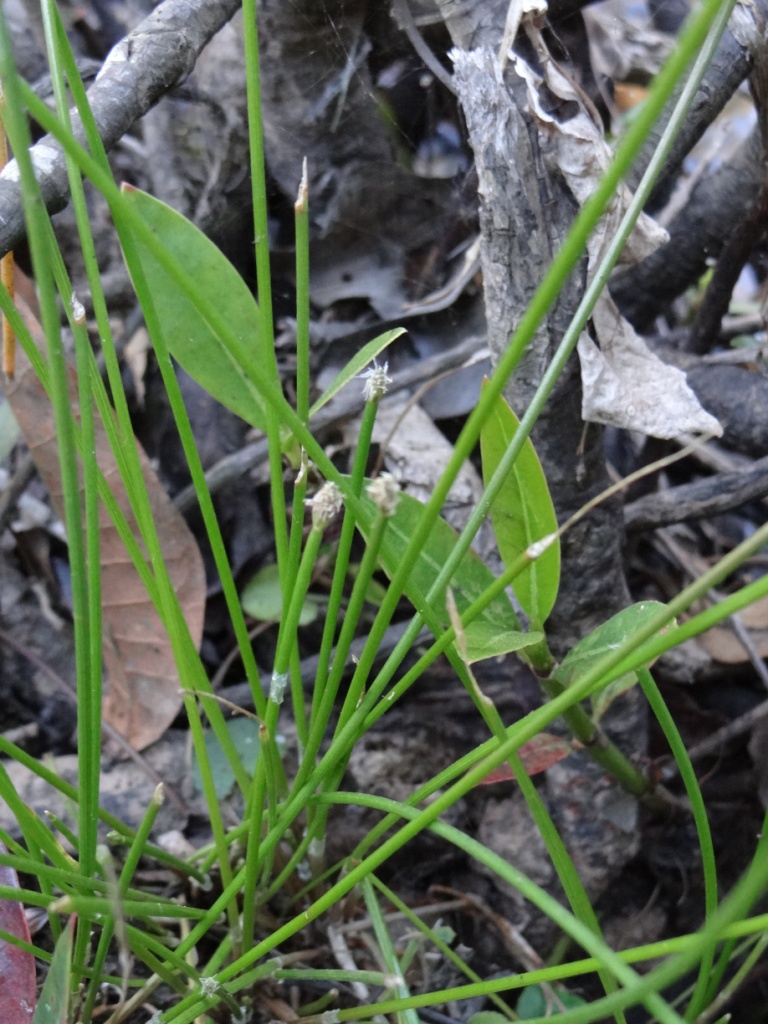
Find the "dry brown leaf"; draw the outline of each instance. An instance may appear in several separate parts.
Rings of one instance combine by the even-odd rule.
[[[105,508],[100,504],[99,521],[101,542],[103,643],[106,677],[103,717],[139,751],[163,735],[181,707],[181,684],[168,635]],[[201,555],[188,526],[169,498],[139,446],[139,454],[153,517],[169,574],[195,645],[199,645],[202,634],[205,596],[205,574]],[[63,519],[63,501],[53,408],[26,357],[19,353],[15,379],[4,390],[55,507]],[[137,541],[141,537],[104,430],[97,420],[95,445],[98,464]],[[17,301],[18,308],[36,344],[44,351],[44,339],[40,325],[22,300]],[[75,369],[69,368],[70,393],[73,407],[78,407]]]
[[[746,663],[750,658],[749,652],[734,631],[726,626],[718,626],[709,630],[700,637],[699,641],[713,659],[720,663],[729,664],[737,664]],[[768,597],[763,597],[740,611],[739,615],[760,658],[768,658]]]

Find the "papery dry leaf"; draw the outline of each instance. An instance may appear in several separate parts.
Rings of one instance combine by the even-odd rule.
[[[103,646],[106,681],[102,716],[139,751],[164,734],[182,705],[181,684],[168,635],[104,506],[99,504],[102,580]],[[153,472],[142,449],[137,445],[152,513],[168,571],[195,645],[199,645],[202,635],[206,583],[203,562],[194,537]],[[25,356],[20,351],[15,379],[4,390],[55,507],[63,519],[63,499],[53,407]],[[104,430],[97,418],[95,446],[97,462],[136,539],[141,537]],[[17,305],[34,342],[44,351],[44,338],[39,324],[25,303],[19,299]],[[77,386],[74,368],[69,369],[70,394],[73,408],[77,409]]]
[[[689,432],[701,432],[722,436],[722,428],[718,420],[703,409],[691,388],[683,371],[667,364],[650,351],[645,343],[619,311],[610,295],[604,292],[598,299],[592,312],[592,323],[600,344],[599,348],[586,331],[581,333],[577,348],[580,359],[583,391],[582,400],[582,415],[585,420],[637,431],[659,438],[673,438]]]
[[[578,349],[582,368],[582,415],[585,420],[637,431],[661,438],[672,438],[691,431],[722,435],[720,423],[702,408],[681,370],[669,366],[652,353],[604,291],[597,301],[591,319],[599,348],[586,332],[580,337]],[[589,110],[584,95],[551,59],[543,63],[544,80],[520,57],[515,58],[515,69],[526,84],[531,113],[542,129],[552,136],[557,163],[578,203],[582,206],[596,189],[614,157],[600,125]],[[622,182],[587,243],[590,279],[612,241],[633,195]],[[644,259],[668,240],[668,233],[646,214],[641,213],[618,261],[626,266]],[[549,91],[571,107],[576,106],[577,114],[559,122],[544,105],[539,91],[543,81]]]
[[[647,12],[643,11],[638,15],[639,5],[628,5],[622,0],[609,0],[593,7],[588,7],[582,13],[589,43],[590,62],[595,74],[614,81],[638,80],[645,81],[657,74],[674,48],[675,40],[672,35],[652,28],[648,23]]]

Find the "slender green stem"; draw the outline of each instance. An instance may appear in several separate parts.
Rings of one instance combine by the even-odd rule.
[[[663,800],[656,797],[653,781],[623,754],[594,721],[581,705],[574,705],[563,712],[563,719],[574,736],[584,748],[586,753],[614,777],[627,792],[660,810],[668,809],[668,804]],[[551,697],[564,693],[566,689],[555,676],[539,680],[545,692]]]
[[[259,49],[256,0],[243,0],[243,33],[246,75],[247,111],[256,251],[256,270],[258,298],[266,340],[267,365],[261,369],[275,388],[281,388],[274,348],[274,329],[269,244],[269,229],[267,203],[268,194],[264,153],[259,64]],[[278,568],[285,603],[290,589],[291,580],[288,574],[288,539],[282,475],[282,452],[279,415],[269,403],[266,410],[273,521]]]
[[[411,925],[423,935],[428,942],[435,945],[446,961],[453,963],[456,968],[474,983],[482,985],[483,980],[456,952],[451,946],[444,942],[435,929],[431,928],[391,889],[387,886],[375,875],[371,874],[370,878],[375,887],[379,889],[391,904],[410,921]],[[488,997],[500,1011],[511,1020],[516,1020],[516,1016],[507,1004],[493,992],[489,992]]]
[[[356,630],[372,577],[377,567],[379,550],[386,525],[386,518],[379,514],[371,532],[352,590],[336,648],[333,666],[321,691],[322,697],[308,748],[296,780],[297,787],[302,784],[316,757],[338,690],[347,662],[348,651]],[[347,720],[354,709],[360,697],[362,683],[358,683],[353,693],[351,686],[339,717]]]
[[[102,643],[100,529],[98,510],[97,464],[95,459],[86,456],[82,461],[84,521],[86,546],[88,655],[84,662],[88,668],[88,676],[78,675],[78,752],[81,819],[86,817],[91,825],[85,832],[80,831],[79,853],[84,874],[91,874],[95,864],[99,794],[102,700]],[[70,289],[61,294],[65,305],[69,300],[76,355],[79,408],[83,450],[87,453],[95,452],[95,430],[89,361],[91,349],[84,323],[85,312]],[[56,42],[56,17],[52,3],[46,0],[41,9],[57,112],[65,128],[71,131],[67,94]],[[66,157],[66,166],[81,243],[84,238],[83,253],[89,272],[97,271],[95,252],[79,172],[71,157]],[[65,284],[59,274],[60,288]]]
[[[98,537],[94,548],[93,527],[93,476],[89,477],[86,529],[90,532],[87,544],[83,534],[83,513],[67,371],[51,264],[49,236],[46,227],[48,219],[39,191],[29,150],[31,139],[25,118],[6,25],[0,24],[0,77],[2,81],[2,119],[16,157],[34,276],[37,284],[52,393],[71,575],[78,705],[78,725],[84,736],[78,752],[80,801],[78,805],[78,829],[80,840],[80,867],[84,875],[90,876],[96,871],[96,860],[100,755],[100,728],[94,729],[94,720],[100,720],[100,666],[91,666],[95,646],[91,639],[94,626],[98,634],[99,622],[91,623],[92,603],[89,594],[89,584],[96,582],[98,596]],[[85,966],[90,930],[90,918],[86,914],[78,923],[73,960],[73,977],[78,978]],[[90,413],[90,399],[86,383],[84,391],[89,408],[86,419]],[[93,437],[92,415],[87,427]],[[88,565],[89,554],[91,558],[91,572]]]
[[[158,786],[154,792],[130,847],[121,871],[119,881],[119,896],[124,900],[128,895],[130,885],[162,804],[162,787]],[[83,1020],[87,1021],[91,1020],[94,1005],[101,989],[101,974],[108,952],[114,928],[114,917],[108,917],[104,922],[92,966],[93,977],[87,993],[82,1013]]]
[[[358,574],[356,578],[337,646],[335,661],[329,680],[324,689],[323,700],[319,716],[321,723],[329,719],[346,663],[346,655],[360,617],[370,583],[377,566],[380,547],[387,523],[387,517],[379,512],[370,533]],[[310,808],[307,835],[316,853],[314,858],[318,867],[322,867],[322,859],[319,854],[318,844],[323,847],[328,808]],[[356,671],[340,712],[337,728],[341,730],[354,712],[362,696],[364,677]],[[308,749],[295,783],[294,790],[298,790],[311,770],[323,736],[318,728],[314,733],[312,747]],[[337,760],[335,773],[325,781],[325,789],[336,789],[346,769],[347,756]]]
[[[253,927],[256,905],[256,884],[272,852],[262,849],[262,825],[268,789],[274,782],[276,769],[279,765],[279,757],[275,743],[275,735],[278,717],[288,679],[288,669],[292,650],[295,646],[299,619],[323,536],[323,525],[314,524],[310,531],[292,592],[289,606],[285,609],[281,622],[273,673],[263,729],[262,754],[257,762],[250,817],[251,823],[246,852],[246,868],[243,886],[242,940],[244,950],[250,949],[253,941]],[[269,750],[269,756],[265,757],[265,745]],[[304,705],[302,696],[298,710]]]
[[[652,675],[646,668],[640,668],[637,675],[644,694],[668,742],[678,768],[689,799],[700,846],[704,884],[705,913],[707,920],[715,913],[718,903],[717,869],[713,841],[703,798],[694,769],[679,731]],[[713,961],[714,951],[708,951],[701,961],[696,988],[685,1014],[686,1020],[695,1020],[705,1007]]]
[[[386,987],[394,990],[392,994],[402,999],[408,999],[410,994],[403,978],[403,971],[381,909],[371,878],[366,878],[361,881],[361,888],[379,950],[380,957],[391,977],[383,981]],[[403,1009],[394,1015],[399,1024],[419,1024],[419,1019],[414,1009]]]
[[[121,429],[121,441],[115,433],[110,406],[92,360],[92,376],[96,390],[96,397],[104,424],[143,533],[154,530],[151,512],[148,507],[144,494],[144,486],[140,467],[136,458],[132,427],[122,387],[121,377],[94,257],[86,263],[107,368]],[[257,708],[263,705],[263,697],[247,629],[227,558],[217,519],[175,378],[171,370],[166,380],[174,413],[188,458],[212,548]],[[56,24],[62,57],[89,143],[100,164],[100,172],[115,192],[107,161],[63,27],[57,15]],[[136,558],[137,549],[124,524],[115,520],[115,505],[111,495],[100,483],[102,500],[107,503],[110,513],[159,612],[163,616],[162,605],[150,579],[143,570],[143,557]],[[241,786],[248,783],[245,775],[238,775],[239,761],[216,708],[219,721],[214,723],[230,760],[234,757],[233,768]],[[86,227],[82,229],[86,251],[93,244]],[[160,358],[161,368],[170,366],[170,361]],[[156,344],[161,345],[162,339],[157,332]]]
[[[326,729],[348,652],[340,636],[332,669],[330,662],[342,601],[356,525],[354,516],[346,504],[336,555],[328,606],[319,656],[312,702],[310,739],[295,785],[300,785],[308,767],[314,759]],[[378,400],[366,402],[361,420],[350,479],[350,491],[356,498],[361,494],[378,404]],[[344,624],[351,621],[355,626],[359,619],[347,613]]]

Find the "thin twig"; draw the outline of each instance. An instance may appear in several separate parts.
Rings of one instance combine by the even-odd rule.
[[[190,74],[202,49],[240,7],[239,0],[165,0],[133,31],[112,49],[87,96],[104,146],[109,149],[167,92]],[[70,198],[64,152],[52,136],[47,135],[31,148],[31,156],[46,207],[52,212],[62,209]],[[15,247],[26,236],[16,160],[12,161],[0,175],[0,257]],[[79,115],[73,111],[72,120],[74,137],[83,144],[85,138]]]

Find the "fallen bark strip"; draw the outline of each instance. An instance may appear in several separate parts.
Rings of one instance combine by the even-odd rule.
[[[764,498],[768,493],[768,457],[763,457],[747,470],[719,474],[640,498],[625,508],[625,527],[628,532],[638,532],[682,522],[694,521],[731,511],[748,502]]]
[[[97,126],[106,148],[110,149],[167,91],[181,82],[190,74],[202,49],[240,7],[240,0],[165,0],[139,26],[112,49],[88,94]],[[31,148],[31,154],[45,204],[49,212],[56,212],[67,205],[69,194],[64,155],[60,145],[48,134]],[[0,257],[17,246],[25,234],[17,164],[13,160],[0,175]],[[79,116],[73,111],[73,133],[80,143],[84,143],[84,133]]]

